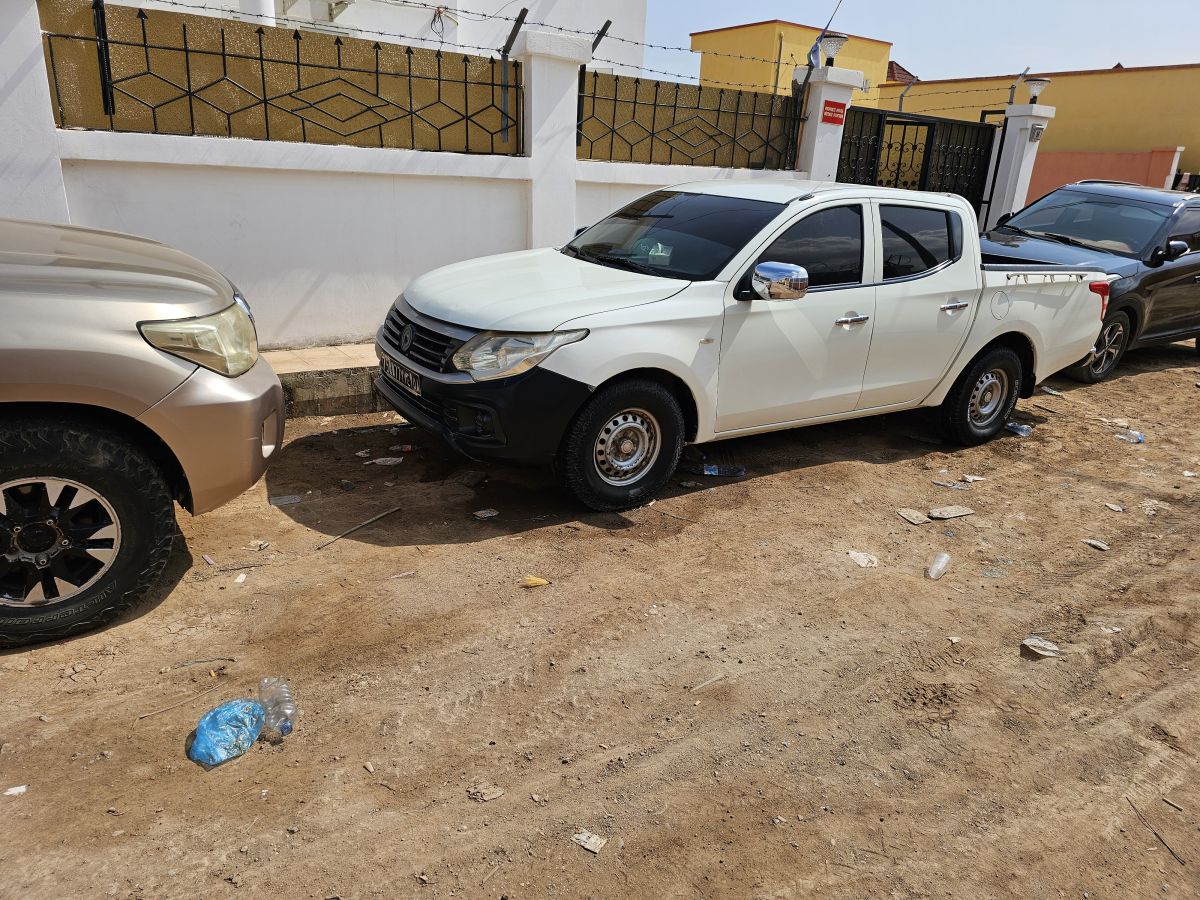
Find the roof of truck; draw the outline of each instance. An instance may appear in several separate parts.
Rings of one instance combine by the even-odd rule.
[[[809,195],[840,194],[883,199],[903,199],[912,200],[922,195],[950,198],[966,203],[964,199],[956,195],[948,193],[918,192],[910,190],[866,185],[813,181],[781,176],[688,182],[672,185],[669,189],[693,193],[700,193],[779,203],[786,203]]]

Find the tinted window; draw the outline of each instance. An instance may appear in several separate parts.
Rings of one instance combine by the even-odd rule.
[[[1184,210],[1172,225],[1169,240],[1181,240],[1187,242],[1191,252],[1200,251],[1200,207],[1192,207]]]
[[[759,258],[758,262],[780,262],[803,266],[808,271],[811,287],[860,283],[862,279],[863,235],[863,215],[861,206],[855,205],[826,209],[807,216],[786,230]]]
[[[945,211],[917,207],[884,205],[880,207],[882,232],[883,274],[884,280],[916,275],[934,268],[956,257],[956,244],[961,242],[961,224],[957,223],[956,234],[952,233],[951,224],[952,214]]]
[[[676,191],[658,191],[639,199],[580,234],[563,249],[564,253],[602,265],[697,281],[712,280],[745,245],[784,209],[783,204],[705,194],[693,194]]]
[[[1035,236],[1077,244],[1126,256],[1139,257],[1144,254],[1171,211],[1169,207],[1109,197],[1105,195],[1060,189],[1042,198],[1009,220],[1001,229],[1024,231]]]

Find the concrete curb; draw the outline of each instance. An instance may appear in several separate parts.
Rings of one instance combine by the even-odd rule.
[[[375,391],[373,383],[378,371],[376,366],[282,373],[278,376],[284,389],[286,418],[359,414],[393,411],[391,406]]]

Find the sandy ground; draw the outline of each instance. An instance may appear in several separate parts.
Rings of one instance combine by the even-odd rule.
[[[23,796],[0,796],[0,896],[219,897],[241,893],[312,897],[1179,897],[1200,895],[1200,804],[1196,602],[1200,584],[1196,539],[1200,461],[1198,360],[1189,345],[1131,354],[1118,379],[1095,388],[1054,380],[1063,397],[1041,393],[1018,408],[1035,433],[952,453],[938,443],[924,414],[908,414],[735,441],[714,455],[748,466],[748,477],[673,488],[654,505],[621,515],[584,514],[558,495],[544,473],[491,466],[481,487],[461,483],[468,465],[392,416],[291,422],[289,444],[265,482],[217,513],[180,523],[185,537],[160,597],[101,633],[0,656],[0,789],[27,784]],[[183,742],[205,708],[249,693],[266,673],[290,678],[303,711],[295,734],[209,773],[186,760]],[[957,503],[977,511],[968,518],[914,527],[895,513]],[[1034,661],[1019,656],[1019,643],[1034,631],[1062,645],[1064,658]],[[401,502],[404,510],[324,549],[315,546],[348,527]],[[940,549],[954,556],[949,574],[934,583],[922,567]],[[1117,441],[1118,418],[1150,435],[1144,447]],[[608,839],[597,855],[571,841],[580,829]],[[406,458],[396,467],[364,465],[362,451]],[[962,491],[933,485],[967,474],[985,477]],[[275,509],[266,497],[299,493],[304,502]],[[878,568],[858,568],[849,550],[876,555]],[[504,791],[489,801],[471,800],[472,787]],[[527,574],[550,580],[548,587],[521,588]],[[484,523],[471,512],[487,506],[501,515]]]

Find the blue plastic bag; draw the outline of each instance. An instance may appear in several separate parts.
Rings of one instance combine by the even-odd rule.
[[[214,767],[243,754],[256,741],[263,729],[265,717],[264,709],[260,703],[249,699],[227,701],[205,713],[199,721],[187,753],[190,759],[206,767]]]

